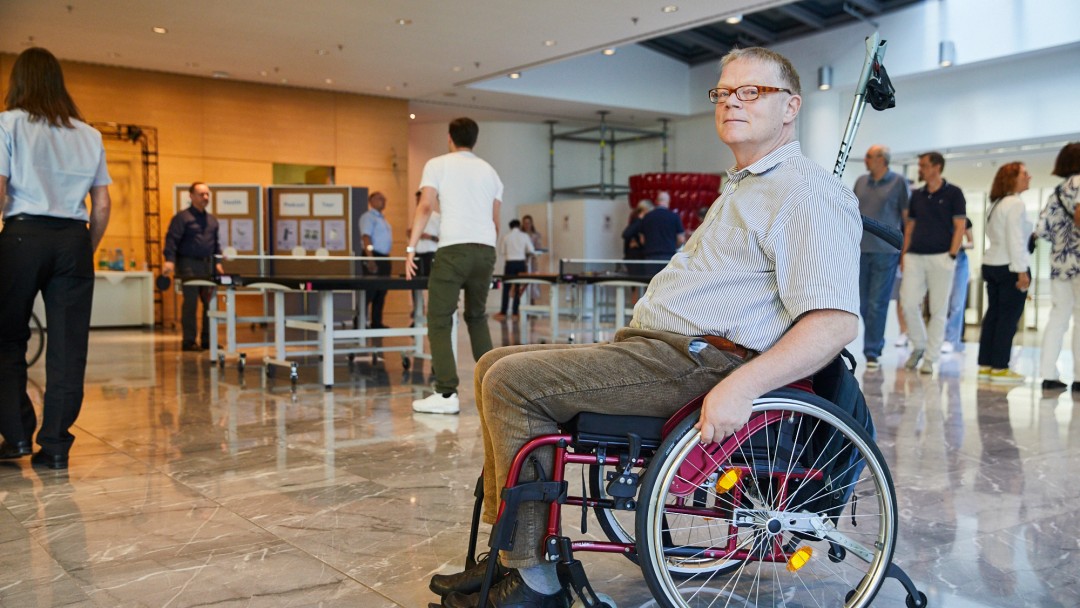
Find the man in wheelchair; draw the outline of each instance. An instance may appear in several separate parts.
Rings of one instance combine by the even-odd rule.
[[[795,134],[801,102],[799,77],[787,58],[761,47],[734,50],[722,59],[718,85],[707,93],[714,104],[716,132],[736,157],[722,192],[689,242],[653,280],[636,306],[630,326],[619,331],[612,343],[591,345],[551,344],[499,348],[482,357],[476,367],[475,388],[485,448],[483,521],[496,523],[500,492],[515,454],[533,437],[557,432],[559,424],[584,411],[628,415],[669,416],[693,398],[706,392],[699,424],[702,443],[720,440],[741,428],[750,418],[752,400],[769,391],[807,377],[835,359],[858,332],[858,253],[862,229],[856,197],[840,180],[802,155]],[[547,522],[545,505],[526,501],[519,512],[512,550],[499,553],[499,578],[488,596],[488,606],[547,608],[569,604],[553,564],[541,558],[542,544]],[[477,606],[485,563],[459,574],[434,576],[430,585],[448,608]],[[541,470],[551,471],[551,449],[540,450]],[[535,479],[536,469],[525,467],[521,480]]]

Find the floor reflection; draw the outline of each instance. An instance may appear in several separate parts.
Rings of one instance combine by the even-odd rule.
[[[339,362],[334,390],[325,390],[318,379],[318,360],[303,361],[295,384],[284,374],[267,377],[253,352],[243,373],[232,361],[220,368],[198,354],[180,352],[178,338],[145,332],[92,332],[85,407],[74,431],[77,437],[69,472],[33,470],[26,460],[0,462],[0,606],[70,606],[325,605],[422,607],[435,599],[426,588],[431,573],[458,569],[467,538],[474,483],[482,458],[476,413],[466,404],[460,416],[414,415],[409,404],[431,385],[429,361],[416,361],[406,370],[399,356]],[[978,381],[974,345],[967,352],[943,356],[940,372],[928,377],[902,369],[905,351],[886,352],[881,370],[858,372],[876,422],[879,444],[891,467],[900,507],[900,533],[896,558],[937,606],[1080,606],[1080,572],[1069,559],[1080,550],[1080,485],[1073,480],[1080,465],[1080,430],[1076,403],[1069,392],[1044,392],[1031,384],[1005,388]],[[654,606],[636,566],[620,556],[584,554],[593,584],[623,606]],[[545,323],[532,318],[490,324],[496,344],[512,344],[544,338]],[[889,580],[874,606],[904,606],[902,587]],[[470,378],[473,366],[466,336],[460,336],[460,376]],[[31,398],[41,407],[41,364],[31,371]],[[1020,356],[1028,367],[1039,353],[1027,348]],[[573,511],[567,529],[580,529],[580,512]],[[462,402],[472,404],[472,385],[464,384]],[[586,535],[603,534],[593,522]]]

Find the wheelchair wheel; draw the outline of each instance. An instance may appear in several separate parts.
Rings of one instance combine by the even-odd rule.
[[[45,330],[37,316],[32,313],[29,321],[30,336],[27,345],[26,357],[27,367],[34,365],[41,356],[44,350],[45,342]]]
[[[749,426],[721,444],[700,446],[695,414],[676,427],[659,449],[643,482],[637,517],[638,560],[654,598],[662,607],[747,606],[869,606],[885,577],[896,542],[897,508],[890,473],[872,438],[851,417],[832,404],[811,394],[797,398],[780,391],[755,401]],[[705,569],[684,578],[671,575],[671,559],[733,559],[736,567],[720,571]],[[806,448],[822,437],[843,443],[843,450],[829,458],[821,457],[830,451]]]
[[[594,506],[594,514],[609,541],[621,543],[634,543],[634,534],[636,511],[623,511]],[[709,569],[721,573],[737,568],[739,564],[732,560],[720,560],[693,558],[671,558],[667,564],[673,577],[680,578],[697,575]],[[617,463],[606,465],[589,465],[589,497],[599,499],[609,498],[606,492],[606,472],[619,470]],[[636,564],[640,561],[635,553],[623,554],[628,559]]]

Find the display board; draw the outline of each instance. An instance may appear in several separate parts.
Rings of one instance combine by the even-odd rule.
[[[207,184],[211,192],[211,200],[206,209],[217,218],[219,223],[219,241],[223,250],[232,247],[238,255],[260,255],[266,251],[264,231],[262,189],[260,185],[242,184]],[[189,184],[175,184],[174,189],[174,214],[190,206]],[[253,273],[253,269],[244,269]]]
[[[352,254],[351,211],[351,188],[346,186],[292,185],[269,187],[267,196],[269,252],[274,255],[290,255],[299,253],[301,249],[306,256],[322,252],[331,257],[348,256]],[[278,260],[275,265],[277,272],[287,272],[288,260]]]

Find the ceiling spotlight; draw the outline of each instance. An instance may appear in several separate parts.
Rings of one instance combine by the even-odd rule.
[[[452,69],[453,72],[461,72],[463,68],[460,66],[453,66]]]
[[[395,21],[397,25],[404,26],[410,25],[412,24],[412,20],[403,18],[400,18]]]
[[[157,26],[152,28],[152,31],[157,34],[166,34],[168,31],[165,27]]]
[[[606,56],[611,56],[615,54],[616,54],[616,49],[612,48],[607,48],[602,51],[602,54]]]
[[[667,5],[662,8],[662,12],[665,13],[673,13],[678,11],[679,7],[676,5]]]
[[[220,70],[216,70],[211,73],[213,78],[220,79],[226,79],[230,76],[228,72]]]
[[[725,21],[728,24],[733,25],[740,24],[744,17],[740,14],[726,18]]]
[[[320,56],[324,56],[329,54],[329,51],[325,49],[317,49],[314,53]]]
[[[521,73],[517,72],[513,72],[508,75],[510,79],[517,79],[521,78]]]
[[[818,89],[824,91],[831,89],[832,85],[832,67],[827,65],[819,67],[818,72]]]
[[[956,58],[955,43],[949,40],[946,40],[939,43],[939,67],[948,67],[954,65]]]
[[[393,87],[390,85],[386,85],[385,88],[386,92],[387,90],[388,92],[393,90]]]
[[[258,73],[262,76],[267,76],[269,72],[266,70],[262,70]]]
[[[409,117],[411,120],[415,120],[416,116],[415,113],[411,113],[410,112]]]
[[[335,81],[331,78],[327,78],[323,81],[327,84],[333,84],[334,82]]]
[[[287,84],[288,83],[288,79],[287,78],[283,78],[279,81],[283,84]]]
[[[545,40],[543,44],[547,47],[551,47],[556,46],[557,42],[556,40]]]

